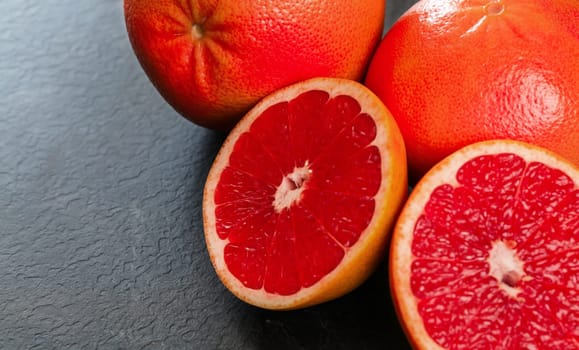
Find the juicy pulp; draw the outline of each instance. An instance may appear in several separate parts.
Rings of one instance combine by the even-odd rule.
[[[215,190],[215,211],[217,236],[225,241],[224,260],[231,273],[248,288],[263,289],[269,293],[289,295],[314,284],[333,270],[342,260],[348,249],[357,242],[374,215],[375,203],[374,197],[380,187],[382,173],[380,151],[373,143],[377,135],[375,122],[368,114],[364,113],[356,99],[343,95],[331,97],[326,92],[314,90],[303,93],[292,100],[271,105],[256,119],[248,131],[239,136]]]
[[[579,344],[579,191],[572,178],[560,171],[539,162],[528,162],[515,154],[504,153],[477,157],[464,164],[455,176],[459,185],[444,184],[435,188],[415,226],[412,244],[411,286],[426,330],[435,341],[446,349],[568,349]]]

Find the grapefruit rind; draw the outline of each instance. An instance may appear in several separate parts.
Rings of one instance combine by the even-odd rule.
[[[221,281],[235,296],[248,303],[265,309],[293,309],[306,307],[334,299],[349,292],[361,284],[374,270],[384,255],[391,228],[407,194],[407,181],[406,156],[403,140],[394,119],[380,100],[369,90],[359,83],[348,79],[330,78],[313,78],[284,88],[266,97],[244,116],[227,137],[209,172],[204,191],[203,208],[204,229],[207,247],[214,268]],[[377,146],[381,153],[381,167],[382,179],[379,190],[375,196],[375,207],[372,219],[355,244],[347,249],[342,260],[334,270],[309,287],[304,287],[293,295],[285,296],[269,293],[263,289],[255,290],[246,287],[231,273],[226,265],[223,254],[227,241],[219,238],[216,231],[216,226],[214,193],[222,173],[229,163],[229,157],[237,140],[268,107],[279,102],[289,101],[310,90],[319,90],[327,92],[331,98],[340,95],[349,95],[360,103],[362,109],[360,113],[366,113],[372,117],[375,122],[377,131],[375,140],[370,144]]]
[[[184,117],[202,126],[219,130],[229,130],[251,106],[268,93],[288,84],[319,75],[356,79],[361,79],[371,55],[381,36],[385,13],[385,1],[288,1],[270,0],[257,3],[250,1],[230,1],[124,0],[125,23],[130,43],[144,71],[162,96]],[[324,16],[324,21],[319,20],[320,14]]]
[[[416,349],[445,349],[432,339],[424,326],[424,322],[418,310],[418,298],[415,297],[411,287],[411,267],[413,259],[412,248],[413,234],[416,222],[430,198],[430,194],[440,185],[449,184],[454,187],[458,185],[455,175],[459,169],[467,161],[478,156],[503,153],[513,153],[523,158],[526,162],[537,161],[554,168],[561,170],[573,179],[576,186],[579,182],[579,169],[561,156],[541,147],[534,146],[524,142],[509,140],[489,140],[471,144],[455,152],[444,159],[427,172],[414,188],[401,212],[394,229],[391,242],[389,265],[389,280],[395,307],[403,328],[409,340]]]
[[[579,166],[579,72],[576,61],[579,56],[579,8],[576,1],[555,0],[551,1],[448,1],[426,0],[418,2],[393,24],[377,49],[369,66],[365,84],[382,98],[397,120],[406,142],[411,180],[416,180],[447,155],[470,143],[491,139],[509,138],[540,145],[561,154]]]

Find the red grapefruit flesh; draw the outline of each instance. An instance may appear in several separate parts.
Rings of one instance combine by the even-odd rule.
[[[392,238],[390,261],[390,279],[394,301],[401,321],[412,344],[419,349],[579,349],[579,169],[568,161],[541,148],[518,142],[501,140],[478,143],[463,148],[441,162],[425,175],[413,191],[399,218]]]
[[[280,90],[264,99],[241,120],[225,141],[212,166],[206,183],[203,204],[205,236],[210,257],[220,279],[237,297],[256,306],[272,309],[292,309],[312,305],[338,297],[350,291],[364,281],[383,257],[390,229],[407,192],[407,177],[404,144],[393,118],[377,97],[360,84],[350,80],[323,78],[315,78]]]

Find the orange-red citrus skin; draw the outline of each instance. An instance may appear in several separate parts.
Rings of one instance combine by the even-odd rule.
[[[372,60],[365,84],[381,97],[396,119],[405,139],[409,161],[409,171],[417,179],[436,163],[454,151],[473,142],[489,139],[506,138],[524,141],[546,147],[579,165],[579,5],[577,1],[555,0],[461,0],[445,1],[423,0],[404,14],[386,35]]]
[[[384,20],[385,0],[323,0],[319,1],[293,0],[228,0],[224,1],[174,0],[124,0],[124,6],[127,31],[134,51],[148,77],[164,98],[185,117],[202,126],[218,129],[229,129],[254,104],[261,98],[277,89],[298,81],[317,76],[340,77],[358,80],[362,78],[370,58],[381,36]]]

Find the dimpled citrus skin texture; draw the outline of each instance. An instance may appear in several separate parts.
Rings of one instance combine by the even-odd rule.
[[[315,76],[330,76],[361,80],[371,55],[380,39],[383,27],[385,0],[322,0],[318,1],[294,0],[125,0],[125,17],[128,34],[135,53],[147,75],[165,99],[185,117],[202,126],[227,130],[254,104],[262,97],[286,85]]]
[[[370,65],[366,85],[382,99],[393,114],[405,138],[409,160],[409,170],[414,177],[419,177],[437,162],[459,148],[476,141],[498,138],[511,138],[536,144],[550,149],[579,165],[579,2],[559,0],[447,1],[424,0],[414,6],[389,31],[380,45]]]

